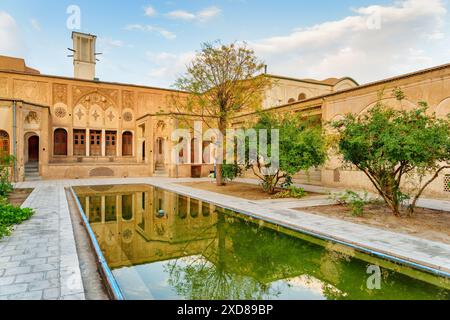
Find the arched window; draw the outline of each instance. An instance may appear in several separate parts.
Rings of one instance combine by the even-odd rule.
[[[288,101],[288,103],[293,103],[297,101],[294,99],[294,98],[290,98]]]
[[[2,158],[8,156],[9,156],[10,152],[9,138],[9,134],[6,131],[0,130],[0,158]]]
[[[128,132],[124,132],[122,136],[122,156],[132,156],[133,152],[132,153],[133,143],[133,137],[132,133],[127,131]]]
[[[122,195],[122,216],[123,220],[129,221],[130,220],[133,218],[133,195]]]
[[[67,156],[67,131],[63,129],[56,129],[54,132],[54,155],[63,156],[63,155]]]
[[[300,93],[298,97],[298,101],[301,101],[306,99],[306,94],[304,93]]]

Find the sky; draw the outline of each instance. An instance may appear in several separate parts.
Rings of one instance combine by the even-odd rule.
[[[67,49],[72,47],[71,31],[91,33],[98,36],[97,51],[101,52],[96,73],[100,80],[170,88],[203,43],[219,40],[225,43],[246,42],[267,65],[269,73],[291,77],[320,79],[349,76],[361,84],[450,62],[450,39],[449,0],[318,0],[314,1],[298,0],[183,0],[131,0],[127,1],[87,0],[0,0],[0,54],[25,58],[27,65],[47,74],[73,77],[73,65]]]

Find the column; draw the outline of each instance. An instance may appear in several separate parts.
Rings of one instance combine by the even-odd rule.
[[[89,157],[90,155],[90,130],[88,129],[86,129],[85,145],[86,149],[86,157]]]
[[[101,153],[104,158],[106,155],[106,133],[105,129],[102,129],[101,138]],[[111,144],[111,141],[110,142]]]

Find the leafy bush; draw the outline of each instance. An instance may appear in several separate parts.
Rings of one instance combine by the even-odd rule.
[[[22,208],[14,206],[10,204],[4,198],[0,200],[0,238],[10,234],[11,227],[16,224],[19,224],[24,221],[29,219],[34,213],[32,209],[26,208]]]
[[[347,115],[343,120],[337,121],[332,124],[338,132],[338,147],[345,163],[355,166],[366,175],[390,209],[396,216],[400,216],[400,207],[407,199],[411,199],[408,212],[413,213],[418,200],[426,188],[436,179],[442,171],[450,168],[450,123],[448,119],[438,119],[435,114],[429,114],[426,102],[420,102],[418,108],[410,111],[400,111],[391,109],[379,102],[374,108],[361,116]],[[413,188],[405,188],[404,180],[410,176],[414,176],[417,182]],[[393,95],[400,101],[404,99],[404,95],[398,88]]]
[[[262,153],[260,148],[257,152],[257,160],[253,159],[246,159],[246,165],[248,169],[252,169],[255,176],[260,180],[264,191],[270,194],[274,194],[280,185],[285,187],[292,184],[292,176],[301,171],[307,171],[312,168],[324,164],[327,158],[327,143],[321,124],[313,119],[306,119],[298,115],[281,116],[267,113],[261,113],[257,123],[253,125],[252,129],[256,130],[257,134],[263,135],[267,132],[274,130],[279,130],[279,139],[274,140],[273,145],[271,133],[267,138],[267,154]],[[278,155],[279,160],[278,166],[272,167],[272,154]],[[246,142],[246,154],[250,154],[249,139]]]
[[[15,159],[11,156],[7,156],[0,159],[0,197],[6,197],[13,189],[13,187],[11,183],[10,184],[10,179],[9,170],[14,160]]]
[[[305,197],[307,195],[306,191],[302,188],[300,188],[293,186],[289,186],[289,187],[282,191],[274,195],[273,198],[277,199],[290,198],[297,198],[297,199]]]
[[[226,182],[232,181],[243,173],[241,167],[236,164],[223,164],[222,167],[222,177],[225,183]]]
[[[367,191],[362,197],[357,193],[348,189],[345,193],[341,194],[336,194],[331,196],[332,199],[337,201],[339,204],[349,206],[352,212],[352,215],[356,216],[360,216],[364,214],[364,207],[371,202],[369,199]]]

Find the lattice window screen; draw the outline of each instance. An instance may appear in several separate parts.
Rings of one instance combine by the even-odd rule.
[[[445,175],[444,180],[444,192],[450,192],[450,175]]]

